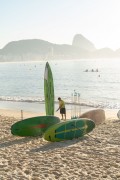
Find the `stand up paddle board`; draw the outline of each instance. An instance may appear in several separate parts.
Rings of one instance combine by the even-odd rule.
[[[71,120],[64,122],[58,123],[54,125],[53,125],[46,130],[44,134],[44,139],[48,141],[54,141],[52,142],[56,141],[71,140],[71,139],[81,137],[90,132],[95,128],[95,124],[94,121],[91,120],[86,118],[80,118],[82,119],[77,119]]]
[[[54,86],[52,73],[49,63],[47,62],[45,67],[44,78],[44,89],[45,103],[46,115],[54,115]]]
[[[54,124],[58,123],[59,121],[60,123],[60,119],[58,117],[52,116],[37,116],[39,117],[34,117],[22,120],[17,122],[11,126],[11,132],[13,135],[22,136],[39,136],[43,135],[43,134],[47,128]]]

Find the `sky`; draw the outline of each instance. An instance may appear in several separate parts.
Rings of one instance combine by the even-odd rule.
[[[25,39],[40,39],[48,41],[53,43],[60,44],[72,44],[73,37],[77,34],[81,34],[93,43],[97,49],[106,47],[110,48],[114,50],[120,48],[120,0],[0,0],[0,50],[9,42],[14,41]]]

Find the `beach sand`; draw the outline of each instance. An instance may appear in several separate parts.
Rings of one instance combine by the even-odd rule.
[[[120,180],[120,120],[118,120],[116,113],[118,111],[105,110],[106,115],[106,119],[105,123],[95,127],[95,129],[90,133],[82,138],[75,139],[61,142],[46,142],[43,138],[37,137],[21,137],[13,136],[10,131],[11,125],[21,119],[21,111],[4,110],[0,110],[1,114],[0,119],[0,180],[52,180],[56,179],[63,180],[104,180],[102,179],[111,180]],[[44,113],[36,113],[24,112],[24,118],[41,115],[44,115]],[[60,116],[59,112],[54,115]],[[66,115],[68,119],[71,115]]]

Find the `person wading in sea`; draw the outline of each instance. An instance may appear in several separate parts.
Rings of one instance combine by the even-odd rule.
[[[63,119],[63,114],[65,118],[66,121],[66,112],[65,103],[60,97],[58,98],[59,102],[59,107],[56,111],[60,110],[60,113],[62,117],[62,121]]]

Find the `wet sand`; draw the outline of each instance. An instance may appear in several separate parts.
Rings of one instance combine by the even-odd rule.
[[[20,112],[17,112],[9,110],[1,110],[0,123],[0,180],[43,180],[41,179],[50,180],[58,179],[61,180],[89,180],[104,180],[102,179],[111,180],[120,180],[120,122],[116,115],[116,111],[106,110],[106,122],[98,126],[90,133],[81,138],[60,142],[55,142],[53,143],[45,141],[43,138],[37,137],[21,137],[13,136],[10,131],[11,125],[19,120],[20,120]],[[24,112],[24,117],[30,117],[44,114]],[[59,113],[54,114],[59,116]],[[67,118],[69,118],[69,114]]]

